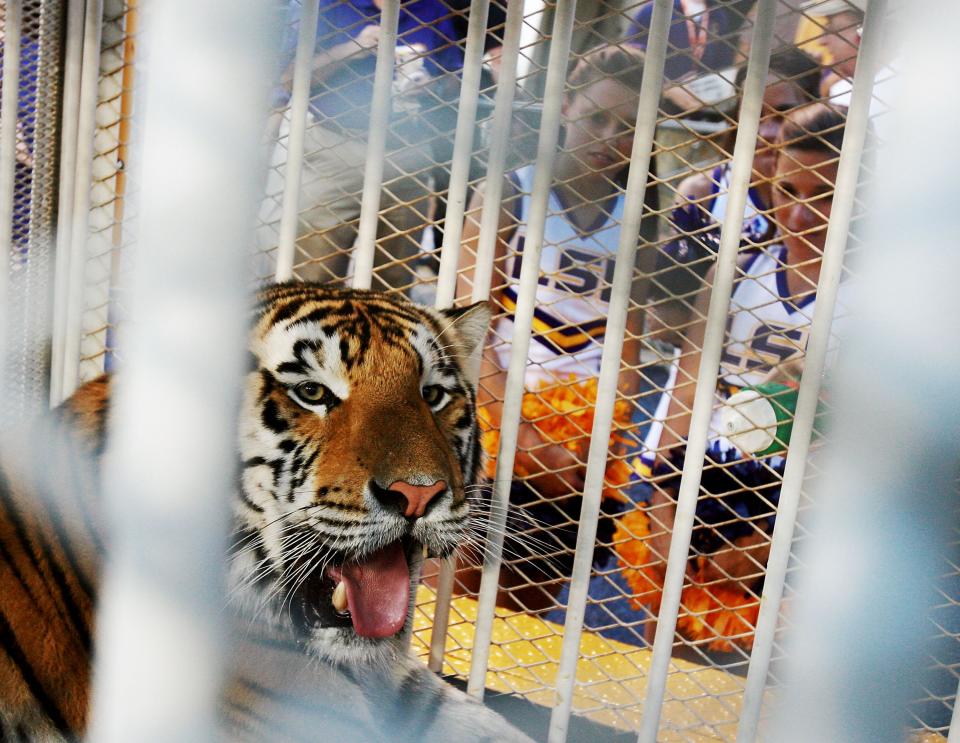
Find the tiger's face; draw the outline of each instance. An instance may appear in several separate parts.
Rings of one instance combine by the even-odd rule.
[[[446,557],[463,541],[470,511],[465,490],[478,474],[480,452],[476,422],[475,391],[464,374],[470,356],[482,340],[491,314],[484,303],[463,310],[433,311],[386,294],[291,284],[269,288],[260,295],[250,346],[252,356],[240,419],[241,483],[235,509],[237,531],[231,568],[232,590],[243,605],[294,631],[320,657],[338,662],[387,660],[398,649],[412,612],[413,592],[424,552]]]

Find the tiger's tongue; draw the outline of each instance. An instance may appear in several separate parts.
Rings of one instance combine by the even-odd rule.
[[[355,632],[363,637],[380,638],[395,635],[404,625],[409,607],[410,575],[409,568],[399,540],[369,555],[363,562],[344,564],[341,569],[341,576],[346,588],[348,606]]]

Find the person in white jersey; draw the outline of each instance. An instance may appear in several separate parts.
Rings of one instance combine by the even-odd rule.
[[[625,177],[632,145],[644,59],[638,49],[609,46],[587,53],[570,72],[563,108],[562,146],[556,158],[542,250],[525,386],[528,391],[556,388],[598,376],[624,205]],[[543,558],[506,568],[501,577],[501,604],[528,610],[550,607],[564,575],[569,578],[586,462],[566,447],[543,436],[530,421],[521,422],[515,472],[525,477],[515,480],[511,495],[514,530],[536,522],[541,528],[506,544],[505,555]],[[525,256],[535,168],[531,165],[509,174],[504,183],[491,298],[503,310],[494,324],[482,364],[478,401],[493,428],[498,429],[514,329],[513,320],[519,289],[520,268]],[[465,299],[471,294],[483,192],[478,190],[471,201],[463,232],[464,262],[458,293]],[[635,395],[641,382],[635,370],[642,321],[637,310],[630,313],[623,358],[634,359],[629,372],[620,375],[621,392]]]
[[[745,386],[760,383],[778,370],[795,369],[802,361],[810,329],[845,120],[843,111],[818,102],[787,113],[781,130],[773,184],[773,216],[781,242],[765,251],[743,256],[733,291],[717,394],[721,399]],[[762,580],[785,459],[780,455],[756,460],[744,456],[717,433],[716,416],[710,434],[688,572],[706,584],[755,591]],[[656,483],[649,507],[650,534],[645,540],[661,572],[665,568],[692,409],[710,291],[704,289],[697,298],[694,316],[700,319],[691,327],[681,350],[677,380],[659,444],[659,459],[653,475]],[[705,283],[712,286],[712,269]]]
[[[719,245],[720,229],[725,217],[730,183],[731,162],[727,159],[708,172],[697,172],[685,178],[677,189],[670,225],[676,236],[660,249],[653,292],[667,296],[682,297],[700,288],[704,276],[713,264]],[[819,98],[820,65],[809,55],[794,46],[772,54],[765,88],[751,181],[744,213],[741,246],[743,250],[762,249],[774,241],[776,230],[769,214],[772,201],[772,177],[775,165],[776,143],[784,114],[793,109],[815,101]],[[732,130],[719,145],[724,152],[732,153],[736,130]],[[742,91],[746,67],[737,73],[736,88]]]

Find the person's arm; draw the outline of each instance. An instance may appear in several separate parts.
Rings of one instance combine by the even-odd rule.
[[[644,244],[641,236],[641,244],[637,251],[636,268],[631,287],[631,294],[626,323],[626,331],[622,352],[622,371],[618,385],[621,395],[634,400],[641,389],[640,357],[644,342],[646,312],[645,307],[649,299],[651,284],[650,277],[656,266],[656,247]]]
[[[532,422],[521,420],[518,432],[518,444],[515,459],[515,469],[527,474],[526,481],[547,498],[582,491],[584,469],[577,457],[562,445],[551,442],[542,435]],[[496,354],[489,346],[484,346],[477,397],[479,406],[483,407],[493,427],[500,428],[506,386],[507,370],[502,367]],[[514,213],[509,205],[520,196],[510,179],[505,179],[501,201],[490,298],[498,308],[502,307],[499,297],[506,284],[506,263],[509,249],[507,244],[517,223]],[[458,278],[457,297],[463,302],[471,297],[475,272],[480,222],[484,201],[483,189],[478,189],[469,203],[462,234],[462,258]]]
[[[657,457],[665,458],[666,453],[677,446],[684,444],[689,431],[696,388],[696,384],[706,326],[706,319],[715,271],[713,266],[707,274],[703,287],[694,300],[691,322],[684,331],[676,380],[667,412],[663,433],[660,439],[660,450]]]
[[[327,49],[320,49],[315,51],[311,69],[313,84],[320,83],[335,73],[344,62],[358,56],[376,54],[380,36],[381,26],[374,24],[363,27],[355,37],[342,42]],[[288,66],[282,77],[282,83],[288,90],[292,85],[295,62],[293,59]]]
[[[713,166],[709,172],[697,172],[686,177],[680,184],[676,191],[671,213],[688,208],[695,205],[698,210],[708,211],[705,205],[706,201],[712,196],[714,183],[711,176]]]

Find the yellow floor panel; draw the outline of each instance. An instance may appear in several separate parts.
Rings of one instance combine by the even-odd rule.
[[[581,641],[573,712],[605,725],[628,731],[638,731],[652,652],[584,631]],[[734,741],[741,704],[744,679],[717,669],[674,658],[671,663],[661,718],[661,728],[657,743],[726,743]],[[535,617],[496,609],[486,684],[488,689],[519,694],[547,708],[554,706],[554,686],[562,645],[562,626]],[[478,602],[466,596],[452,600],[443,673],[465,677],[469,674]],[[414,652],[425,661],[429,653],[430,632],[435,604],[433,591],[421,585],[414,625]],[[945,743],[945,738],[932,732],[913,736],[909,743]]]
[[[581,640],[574,711],[600,723],[625,730],[638,730],[651,656],[650,651],[585,632]],[[741,702],[743,679],[713,668],[675,659],[668,678],[660,741],[664,742],[714,743],[733,740]],[[555,702],[553,689],[562,646],[562,626],[538,618],[498,609],[493,628],[493,638],[486,684],[489,689],[520,694],[534,702],[549,707]],[[468,676],[478,603],[470,597],[458,597],[452,602],[443,673]],[[414,651],[425,659],[428,654],[434,604],[432,591],[421,586],[415,625]]]

